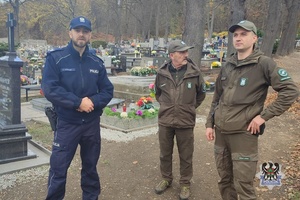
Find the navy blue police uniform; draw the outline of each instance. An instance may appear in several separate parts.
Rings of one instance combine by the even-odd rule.
[[[89,52],[89,48],[87,46],[82,56],[75,50],[71,40],[66,47],[53,51],[48,53],[43,74],[42,87],[45,97],[54,105],[58,117],[52,148],[52,154],[50,160],[50,167],[48,183],[48,194],[46,199],[63,199],[65,194],[65,189],[67,173],[68,169],[76,151],[78,144],[80,144],[80,153],[82,162],[81,179],[81,185],[83,192],[83,199],[97,199],[100,192],[100,180],[98,175],[96,166],[100,155],[101,144],[100,127],[100,117],[105,106],[109,103],[113,96],[113,86],[107,76],[106,70],[101,59],[95,55]],[[90,113],[77,111],[83,97],[87,97],[94,103],[94,110]]]

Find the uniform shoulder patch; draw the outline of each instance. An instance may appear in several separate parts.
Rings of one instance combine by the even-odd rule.
[[[63,51],[63,48],[56,48],[49,50],[47,53],[47,55],[49,55],[56,52]]]
[[[292,78],[290,77],[285,69],[279,68],[277,72],[280,77],[280,81],[284,81]]]

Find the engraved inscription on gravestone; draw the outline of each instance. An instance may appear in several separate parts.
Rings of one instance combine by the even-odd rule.
[[[12,124],[12,117],[11,115],[12,105],[11,99],[12,95],[11,84],[11,80],[9,77],[9,71],[8,73],[9,68],[3,67],[0,72],[0,124],[3,125],[8,125]]]

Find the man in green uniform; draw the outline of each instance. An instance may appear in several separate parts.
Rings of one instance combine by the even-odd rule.
[[[222,68],[220,73],[216,81],[216,85],[211,107],[206,124],[206,137],[210,141],[215,139],[215,159],[218,172],[221,179],[218,184],[221,195],[224,200],[234,200],[239,199],[244,200],[257,199],[253,185],[258,157],[258,135],[262,134],[265,126],[265,122],[275,116],[279,116],[290,107],[292,103],[296,100],[299,94],[299,89],[285,70],[277,65],[272,59],[263,55],[263,53],[255,48],[255,44],[257,40],[257,30],[255,25],[251,22],[246,20],[230,27],[229,31],[233,33],[233,43],[236,53],[229,57],[226,63]],[[268,91],[270,85],[278,94],[278,99],[273,103],[264,109],[264,104]]]
[[[180,159],[180,200],[187,200],[190,195],[190,183],[193,173],[194,134],[194,130],[196,114],[196,108],[201,104],[205,97],[205,83],[201,73],[199,67],[194,64],[192,60],[188,58],[188,49],[194,48],[191,46],[187,46],[183,41],[175,40],[169,44],[168,50],[170,61],[166,63],[161,67],[158,70],[155,82],[156,98],[160,105],[159,113],[158,117],[159,131],[158,130],[160,149],[160,169],[162,177],[162,181],[155,187],[155,192],[158,194],[162,194],[171,184],[173,180],[172,169],[172,159],[174,143],[174,138],[175,136]]]

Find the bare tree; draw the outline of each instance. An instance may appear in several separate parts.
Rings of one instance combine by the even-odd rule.
[[[114,12],[114,17],[115,15],[114,22],[114,29],[115,43],[120,43],[121,39],[121,35],[122,35],[121,31],[122,23],[122,0],[114,0],[114,3],[112,5],[112,9]]]
[[[295,45],[295,39],[297,32],[297,30],[299,19],[300,0],[285,0],[285,2],[288,12],[287,18],[286,18],[282,32],[282,34],[278,48],[276,54],[281,56],[285,56],[288,55],[294,51]]]
[[[207,4],[207,0],[186,0],[185,24],[183,35],[183,39],[188,45],[192,45],[196,48],[190,51],[190,56],[193,61],[200,67],[201,65],[202,50],[204,41],[204,34],[206,18],[206,10],[206,6],[202,6]]]
[[[156,1],[157,7],[156,12],[155,19],[156,17],[155,22],[155,38],[158,39],[159,35],[160,26],[160,22],[161,16],[160,15],[161,11],[160,13],[161,9],[161,2],[163,1],[157,0]]]
[[[277,34],[279,27],[279,22],[281,15],[282,0],[269,0],[269,6],[266,23],[262,44],[260,48],[263,53],[267,56],[271,56],[272,55],[273,45],[276,39]]]
[[[216,11],[218,7],[229,2],[229,0],[221,0],[219,1],[212,1],[208,4],[209,6],[210,12],[206,12],[208,13],[207,21],[208,33],[208,37],[211,42],[212,35],[214,28],[215,11]]]
[[[240,21],[244,19],[245,19],[246,12],[245,7],[245,1],[247,0],[230,0],[230,9],[231,7],[230,14],[229,25],[232,26],[230,25],[236,24]],[[228,56],[234,52],[233,43],[232,45],[233,40],[232,35],[230,32],[228,35],[228,36],[227,56]]]
[[[19,43],[20,30],[19,29],[19,18],[20,6],[25,3],[31,0],[4,0],[2,1],[7,2],[12,6],[13,10],[13,13],[15,17],[14,17],[16,21],[16,32],[17,34],[15,36],[16,43]]]

